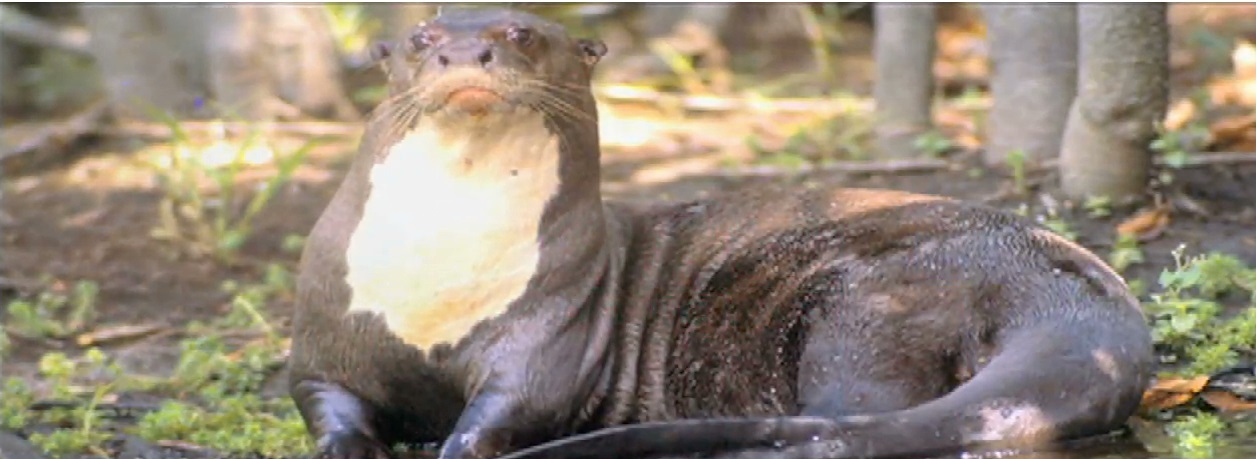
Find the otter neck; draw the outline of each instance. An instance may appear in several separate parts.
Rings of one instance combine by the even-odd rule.
[[[596,188],[588,190],[588,178],[569,181],[573,140],[552,129],[544,116],[524,109],[506,113],[495,113],[473,120],[423,119],[379,153],[368,173],[369,191],[361,219],[348,245],[346,280],[353,290],[349,311],[381,314],[389,327],[402,340],[421,349],[462,340],[478,322],[499,316],[524,295],[537,275],[567,264],[545,251],[550,242],[565,239],[573,226],[602,227],[601,212],[588,212],[590,201],[601,202]],[[597,181],[595,158],[592,184]]]

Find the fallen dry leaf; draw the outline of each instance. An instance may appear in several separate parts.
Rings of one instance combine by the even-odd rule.
[[[1181,405],[1190,401],[1206,386],[1210,378],[1206,376],[1200,376],[1187,379],[1180,378],[1160,379],[1144,393],[1140,405],[1141,410],[1153,411],[1171,408]]]
[[[1249,114],[1248,115],[1223,118],[1211,124],[1210,130],[1215,150],[1224,151],[1253,151],[1257,138],[1257,115]]]
[[[1238,411],[1253,410],[1257,407],[1257,403],[1251,400],[1246,400],[1230,392],[1223,390],[1209,390],[1201,393],[1201,398],[1215,408],[1222,411]]]
[[[1187,123],[1197,116],[1198,111],[1195,103],[1190,98],[1183,98],[1178,101],[1167,111],[1164,122],[1164,129],[1171,131],[1176,131],[1181,129],[1187,125]]]
[[[1170,222],[1170,213],[1168,207],[1160,206],[1136,214],[1127,219],[1117,226],[1116,230],[1118,235],[1123,236],[1133,236],[1141,240],[1151,239],[1160,233]]]

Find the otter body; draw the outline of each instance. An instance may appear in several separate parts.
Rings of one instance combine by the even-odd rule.
[[[310,235],[302,258],[291,360],[292,393],[323,455],[335,458],[386,457],[392,443],[441,443],[441,458],[639,457],[752,451],[760,457],[867,457],[927,454],[990,446],[1031,446],[1113,430],[1135,410],[1152,368],[1151,340],[1143,315],[1121,279],[1089,252],[1024,219],[984,206],[894,191],[761,189],[677,205],[638,208],[602,202],[596,112],[588,84],[593,66],[606,50],[599,42],[570,39],[560,27],[527,14],[500,10],[465,10],[443,14],[393,48],[381,48],[392,95],[375,113],[349,175]]]

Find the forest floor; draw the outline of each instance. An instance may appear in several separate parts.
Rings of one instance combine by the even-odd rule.
[[[294,273],[299,251],[292,242],[306,235],[338,186],[357,143],[355,134],[332,136],[313,150],[252,224],[252,235],[240,248],[233,264],[187,255],[177,242],[157,241],[151,234],[161,221],[160,205],[165,195],[146,160],[162,157],[172,145],[100,137],[62,162],[6,177],[0,212],[0,305],[17,298],[32,299],[49,292],[73,297],[75,285],[86,280],[95,285],[91,319],[56,336],[11,335],[8,354],[0,365],[0,376],[18,376],[39,386],[53,383],[39,375],[41,358],[54,351],[79,359],[88,347],[99,347],[128,374],[170,375],[186,355],[185,341],[198,333],[187,324],[219,320],[235,313],[240,290],[224,289],[225,282],[243,286],[275,283],[264,310],[265,326],[284,336],[292,313],[291,279],[267,279],[267,273]],[[1162,169],[1172,180],[1157,192],[1167,206],[1123,209],[1064,200],[1056,187],[1056,174],[1052,168],[1029,170],[1022,181],[981,165],[977,143],[981,127],[964,109],[939,109],[940,129],[952,142],[917,170],[890,172],[797,171],[797,167],[827,153],[808,150],[808,132],[830,140],[862,135],[857,121],[835,126],[832,118],[740,110],[699,113],[664,109],[651,102],[612,101],[608,96],[602,106],[604,193],[609,200],[680,201],[770,182],[789,182],[801,187],[836,186],[896,189],[951,196],[1023,213],[1073,237],[1102,258],[1112,261],[1119,227],[1125,223],[1142,237],[1138,247],[1143,259],[1122,271],[1144,300],[1159,290],[1159,276],[1175,267],[1174,250],[1181,248],[1188,256],[1216,252],[1233,255],[1250,268],[1255,264],[1254,231],[1255,175],[1253,160]],[[1209,67],[1199,30],[1226,30],[1219,39],[1252,39],[1251,5],[1241,27],[1203,13],[1176,24],[1176,58],[1183,60],[1175,75],[1175,100],[1182,100],[1230,73],[1230,41],[1219,65]],[[1216,104],[1196,115],[1197,124],[1207,130],[1236,118],[1234,107]],[[283,368],[270,364],[260,385],[263,396],[283,396]],[[239,190],[254,190],[273,170],[256,166],[232,185]],[[265,336],[256,330],[224,338],[230,350]],[[1214,139],[1214,151],[1252,151],[1251,145]],[[1249,297],[1225,303],[1229,315],[1251,305]],[[168,443],[165,447],[193,451],[195,445]],[[838,161],[860,159],[850,151]],[[273,360],[282,362],[282,346]],[[105,337],[106,330],[122,337]]]

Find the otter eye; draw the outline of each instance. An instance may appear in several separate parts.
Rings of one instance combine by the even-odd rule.
[[[418,52],[422,51],[431,46],[435,40],[435,36],[430,31],[421,29],[411,35],[410,40],[414,51]]]
[[[522,27],[511,27],[506,34],[507,39],[519,45],[526,45],[530,44],[533,38],[533,31],[530,29]]]

